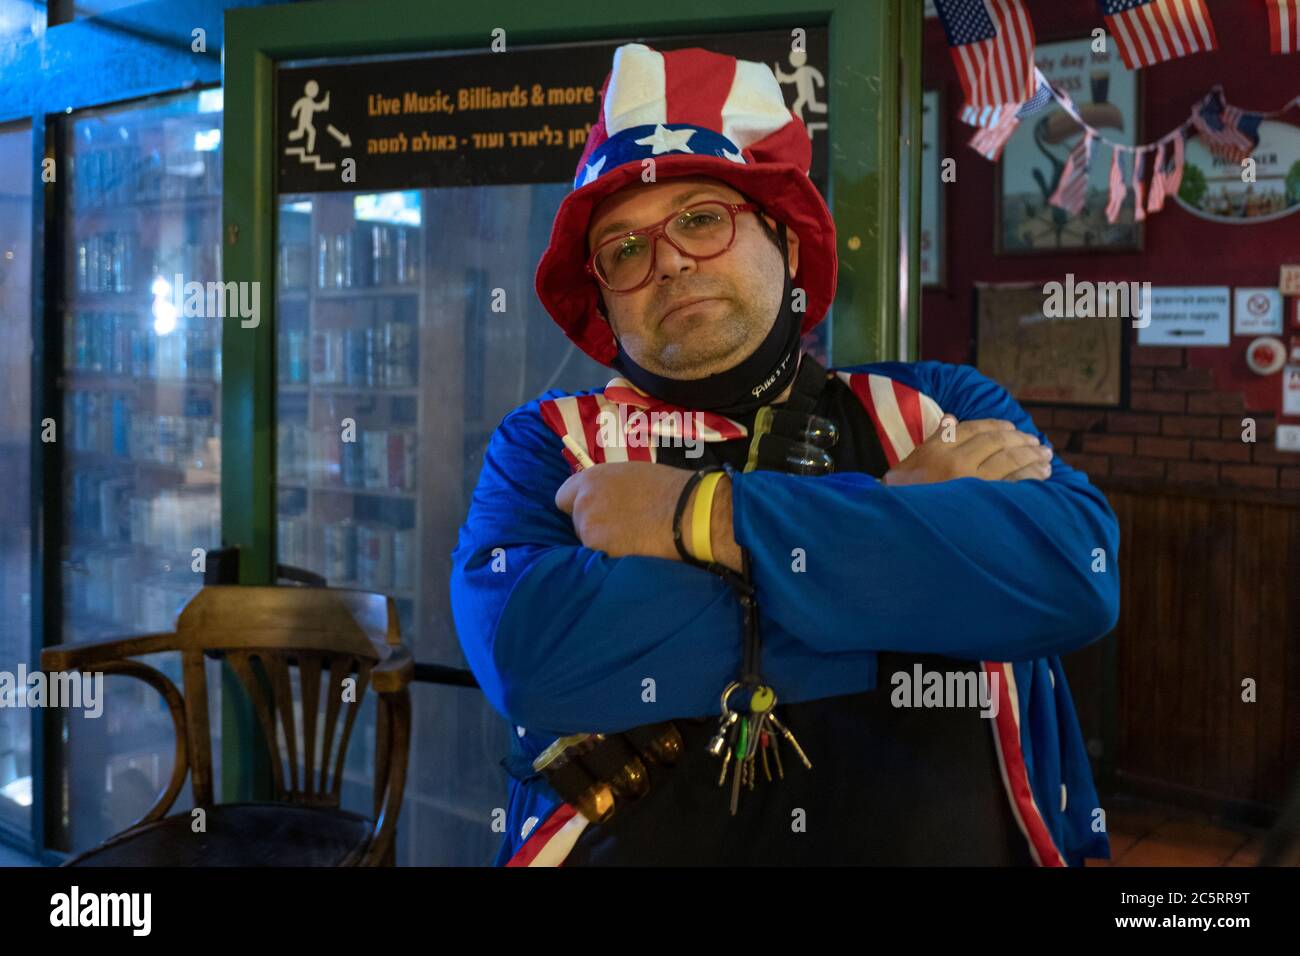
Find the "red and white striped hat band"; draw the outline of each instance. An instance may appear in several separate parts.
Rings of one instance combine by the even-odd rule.
[[[626,186],[643,186],[644,159],[654,159],[654,182],[689,176],[714,178],[734,188],[799,236],[801,261],[792,285],[805,291],[807,309],[801,329],[806,332],[822,320],[834,298],[837,270],[834,223],[824,200],[808,176],[812,154],[807,128],[786,105],[781,86],[769,66],[697,48],[660,52],[641,44],[627,44],[615,49],[612,68],[601,89],[602,110],[592,128],[575,172],[574,189],[559,207],[548,246],[537,269],[536,288],[540,300],[568,337],[593,358],[607,366],[616,354],[617,345],[601,311],[598,284],[586,273],[588,226],[597,203]]]

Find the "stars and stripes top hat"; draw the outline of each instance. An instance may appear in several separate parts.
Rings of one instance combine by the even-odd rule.
[[[630,184],[641,183],[644,159],[653,159],[655,181],[688,176],[712,177],[738,190],[800,237],[799,267],[791,285],[804,290],[807,302],[801,330],[805,333],[822,321],[834,298],[837,270],[834,222],[824,200],[808,176],[812,153],[809,135],[801,120],[786,106],[780,85],[769,66],[697,48],[661,52],[635,42],[615,49],[612,68],[601,88],[602,110],[589,135],[575,175],[574,188],[557,211],[548,247],[539,262],[535,284],[540,301],[569,338],[591,357],[607,366],[616,357],[617,343],[601,311],[597,283],[584,270],[590,253],[586,238],[593,210],[601,200]]]

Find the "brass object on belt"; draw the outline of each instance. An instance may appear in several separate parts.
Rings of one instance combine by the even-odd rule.
[[[644,760],[664,766],[674,765],[684,749],[681,736],[674,723],[665,722],[636,728],[617,734],[584,733],[558,738],[533,761],[533,768],[542,774],[560,797],[573,806],[592,823],[603,823],[615,813],[619,802],[638,799],[650,791],[650,779]]]

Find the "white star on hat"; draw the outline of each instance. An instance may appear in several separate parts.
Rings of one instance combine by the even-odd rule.
[[[652,155],[658,155],[665,152],[680,151],[688,153],[694,153],[687,144],[696,131],[690,129],[676,130],[669,130],[661,124],[657,124],[653,133],[634,142],[638,145],[652,145]]]
[[[741,152],[732,153],[724,148],[722,154],[727,160],[740,164],[746,164],[746,161]]]
[[[602,155],[598,161],[593,164],[588,164],[585,168],[585,173],[581,185],[584,186],[590,183],[597,178],[601,170],[607,159],[607,155]]]

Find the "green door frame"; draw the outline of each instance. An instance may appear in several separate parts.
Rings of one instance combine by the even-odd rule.
[[[226,18],[224,60],[223,280],[261,284],[261,323],[254,329],[226,321],[223,333],[222,543],[240,548],[240,583],[265,584],[274,580],[275,386],[274,341],[275,214],[274,87],[276,63],[284,60],[488,48],[494,28],[505,28],[510,46],[827,25],[829,29],[830,207],[837,223],[840,280],[832,320],[832,348],[837,365],[915,356],[918,308],[918,267],[921,4],[910,0],[739,0],[704,12],[697,0],[661,0],[651,8],[591,5],[587,0],[552,0],[546,3],[433,4],[426,0],[394,0],[381,4],[338,0],[228,11]],[[223,694],[223,799],[248,799],[264,787],[264,776],[254,768],[256,729],[237,692]]]

